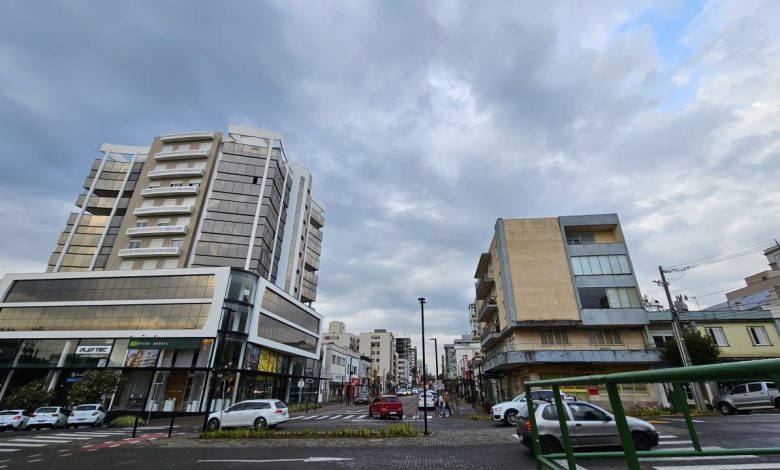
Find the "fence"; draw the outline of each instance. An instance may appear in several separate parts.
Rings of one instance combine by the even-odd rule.
[[[767,359],[734,363],[629,372],[535,381],[525,383],[526,396],[531,396],[531,387],[551,387],[560,427],[564,453],[542,455],[533,402],[528,401],[528,417],[531,424],[532,443],[538,470],[545,468],[557,469],[561,467],[554,460],[566,458],[569,470],[577,470],[576,459],[624,458],[629,470],[640,470],[639,458],[648,457],[679,457],[755,455],[780,454],[780,447],[703,450],[691,417],[683,389],[683,383],[722,380],[752,380],[771,379],[780,385],[780,359]],[[620,384],[646,384],[650,383],[673,383],[672,398],[677,409],[682,411],[694,450],[674,451],[637,451],[634,446],[618,390]],[[611,452],[573,452],[569,428],[560,395],[560,386],[602,385],[606,388],[623,450]]]

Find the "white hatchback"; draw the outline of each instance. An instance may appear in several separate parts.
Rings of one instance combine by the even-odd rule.
[[[34,428],[39,429],[43,427],[51,427],[56,428],[65,426],[67,422],[67,418],[71,411],[63,407],[53,406],[47,406],[38,408],[28,422],[28,428]]]
[[[421,393],[418,398],[418,410],[423,410],[421,409],[427,408],[434,409],[436,405],[435,405],[437,397],[434,393],[428,392],[424,393]]]
[[[103,424],[106,414],[102,405],[98,404],[83,404],[75,407],[70,415],[67,419],[67,427],[77,427],[81,425],[100,426]]]
[[[25,410],[4,410],[0,412],[0,432],[8,429],[12,429],[18,431],[25,429],[29,420],[32,415],[33,414]]]
[[[282,401],[273,399],[261,399],[259,400],[249,400],[240,402],[223,411],[214,412],[210,414],[207,423],[207,430],[211,431],[215,431],[221,428],[238,427],[252,427],[255,429],[273,428],[280,424],[289,420],[289,416],[287,407]]]

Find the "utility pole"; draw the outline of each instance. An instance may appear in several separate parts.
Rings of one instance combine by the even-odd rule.
[[[666,280],[665,273],[662,266],[659,266],[659,271],[661,278],[661,285],[663,286],[669,305],[671,316],[671,321],[673,333],[681,359],[683,367],[690,367],[692,364],[688,350],[683,338],[679,322],[678,313],[675,307],[670,293],[669,284]],[[691,388],[696,406],[698,410],[702,411],[706,410],[706,406],[700,394],[696,383],[692,383]]]
[[[422,354],[423,378],[423,385],[422,396],[424,397],[423,401],[424,421],[424,435],[429,435],[428,428],[427,416],[428,402],[427,404],[428,397],[426,384],[427,382],[426,374],[425,351],[425,343],[424,320],[424,305],[427,301],[423,296],[417,299],[419,300],[421,310]]]

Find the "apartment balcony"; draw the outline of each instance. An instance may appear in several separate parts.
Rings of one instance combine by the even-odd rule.
[[[481,253],[478,265],[474,277],[477,278],[481,278],[487,271],[490,261],[491,257],[490,253]]]
[[[320,262],[319,259],[307,254],[305,258],[304,267],[305,270],[310,271],[315,271],[319,270],[320,266]]]
[[[137,216],[164,215],[184,215],[191,214],[194,209],[192,205],[169,205],[167,206],[161,206],[139,207],[134,210],[133,214]]]
[[[478,279],[475,285],[476,293],[476,299],[481,300],[485,299],[495,285],[495,280],[491,277],[485,277]]]
[[[304,270],[303,275],[303,279],[308,282],[314,285],[314,286],[318,285],[318,276],[313,272]]]
[[[121,249],[119,252],[119,256],[124,258],[145,257],[172,257],[179,256],[181,253],[181,247],[150,247],[148,248],[131,248]]]
[[[212,140],[216,137],[214,132],[191,132],[189,133],[184,133],[164,135],[159,138],[163,143],[172,143],[192,141],[208,140]]]
[[[311,225],[318,229],[324,226],[324,218],[321,213],[319,213],[311,209],[310,214],[310,221]]]
[[[600,364],[656,364],[661,362],[661,358],[656,350],[645,348],[644,344],[628,345],[616,345],[606,346],[596,349],[591,344],[575,345],[538,345],[522,344],[523,350],[502,352],[486,358],[483,363],[483,372],[496,372],[510,369],[529,364],[564,364],[581,363],[585,365]]]
[[[204,168],[175,168],[173,169],[153,170],[148,172],[147,176],[151,179],[159,179],[184,177],[192,177],[203,176],[204,172]]]
[[[158,161],[173,161],[178,160],[201,159],[209,158],[209,150],[180,150],[181,151],[158,152],[154,158]]]
[[[141,191],[141,195],[144,197],[181,196],[194,195],[198,194],[199,186],[166,186],[164,187],[154,187],[146,188]]]
[[[174,226],[160,226],[132,227],[125,232],[129,236],[144,236],[167,235],[182,235],[187,233],[187,226],[183,225],[176,225]]]
[[[487,322],[498,310],[498,309],[495,297],[493,297],[482,302],[476,316],[478,322]]]
[[[501,337],[501,332],[498,325],[488,325],[483,331],[480,337],[480,340],[482,348],[489,348],[498,343]]]

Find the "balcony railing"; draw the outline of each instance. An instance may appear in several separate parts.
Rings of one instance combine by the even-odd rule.
[[[517,351],[547,351],[554,350],[558,351],[563,350],[569,351],[596,350],[616,350],[631,351],[652,349],[645,343],[640,341],[638,342],[627,342],[619,344],[594,344],[590,342],[582,342],[559,344],[548,344],[540,342],[534,342],[532,343],[526,342],[507,348],[506,352]]]
[[[180,177],[203,176],[204,172],[204,168],[175,168],[173,169],[153,170],[148,172],[147,176],[151,179],[155,179],[170,178]]]
[[[481,322],[485,322],[489,320],[491,316],[497,312],[498,308],[496,302],[496,298],[492,297],[483,301],[477,313],[477,320]]]
[[[170,205],[168,206],[161,206],[139,207],[134,210],[134,215],[141,216],[153,215],[170,214],[191,214],[193,211],[193,205]]]
[[[311,212],[310,210],[310,221],[312,225],[313,226],[319,229],[320,228],[324,226],[324,218],[321,214],[316,211],[312,210]]]
[[[141,191],[141,195],[145,197],[170,196],[171,195],[196,195],[199,189],[198,186],[165,186],[163,187],[154,187],[146,188]]]
[[[186,133],[172,134],[160,136],[160,140],[165,143],[170,143],[191,141],[204,140],[212,140],[215,136],[215,132],[192,132]]]
[[[183,225],[175,225],[173,226],[158,226],[136,227],[128,228],[126,234],[129,236],[141,236],[164,235],[170,235],[185,234],[187,231],[187,226]]]
[[[181,252],[181,247],[150,247],[148,248],[129,248],[119,250],[119,257],[152,257],[175,256],[179,256]]]
[[[491,277],[484,277],[479,279],[478,279],[475,285],[476,293],[476,299],[479,300],[485,299],[486,297],[494,286],[496,281]]]
[[[497,343],[501,336],[501,331],[498,325],[488,325],[483,331],[480,337],[480,342],[482,347],[487,348]]]
[[[179,151],[160,152],[155,155],[155,160],[162,161],[180,160],[197,159],[201,159],[206,158],[210,155],[208,150],[181,150]]]

